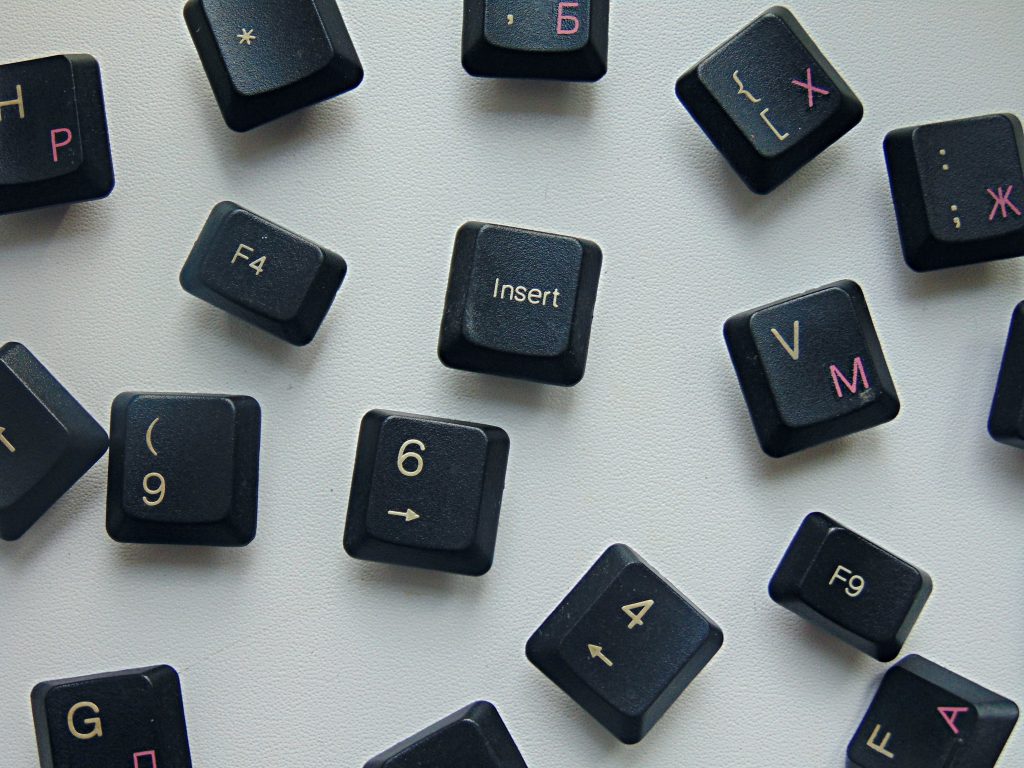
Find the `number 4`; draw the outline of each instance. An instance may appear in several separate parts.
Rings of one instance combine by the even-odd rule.
[[[623,606],[622,610],[631,620],[628,629],[632,629],[636,626],[641,626],[644,624],[643,619],[653,606],[655,602],[651,599]]]
[[[267,256],[262,256],[254,261],[247,266],[255,270],[257,275],[261,275],[266,261]]]

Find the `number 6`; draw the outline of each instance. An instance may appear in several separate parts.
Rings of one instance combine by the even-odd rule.
[[[411,439],[405,441],[400,447],[397,459],[397,466],[402,475],[409,477],[415,477],[422,473],[424,466],[424,461],[423,456],[411,450],[407,450],[410,446],[414,446],[418,447],[420,451],[425,451],[426,447],[424,443],[415,439]],[[415,468],[412,470],[407,469],[405,465],[410,459],[415,463]]]

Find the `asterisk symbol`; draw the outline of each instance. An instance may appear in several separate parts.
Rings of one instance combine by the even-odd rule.
[[[243,33],[235,36],[239,39],[239,44],[245,44],[251,46],[253,41],[257,38],[253,35],[254,29],[248,29],[248,30],[243,27]]]

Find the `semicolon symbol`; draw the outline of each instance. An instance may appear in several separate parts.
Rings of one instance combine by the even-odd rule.
[[[146,432],[146,444],[148,449],[154,457],[159,456],[152,442],[153,431],[160,418],[156,417],[149,426]]]

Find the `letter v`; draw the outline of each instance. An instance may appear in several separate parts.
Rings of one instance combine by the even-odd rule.
[[[794,342],[792,348],[785,340],[776,328],[772,328],[771,331],[774,336],[793,360],[799,360],[799,321],[794,321],[793,326],[793,334]]]

